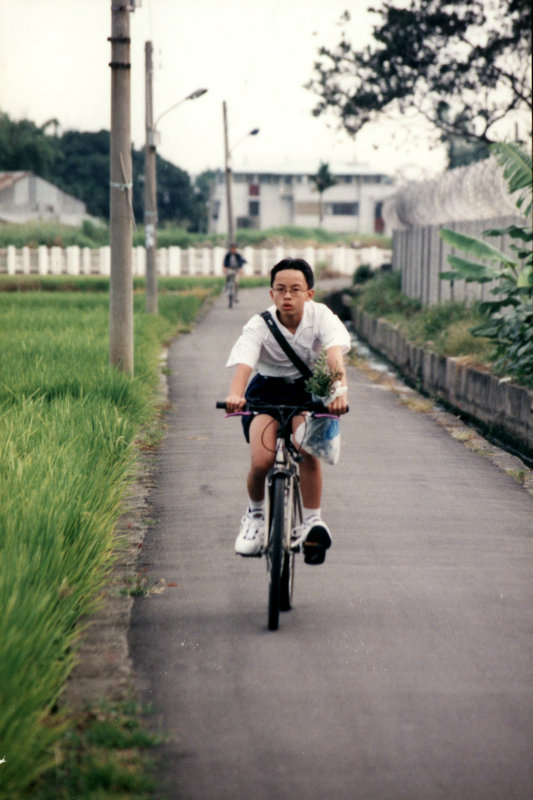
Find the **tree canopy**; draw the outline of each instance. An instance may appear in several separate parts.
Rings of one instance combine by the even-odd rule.
[[[107,130],[92,132],[66,131],[58,137],[56,120],[51,120],[39,128],[30,120],[12,121],[7,114],[0,114],[0,171],[28,170],[53,183],[66,192],[85,202],[89,215],[109,219],[109,168],[110,134]],[[199,175],[194,186],[187,172],[157,155],[156,163],[158,216],[161,222],[173,221],[197,232],[205,227],[205,205],[208,195],[208,179]],[[133,186],[133,208],[136,221],[140,224],[143,220],[144,150],[132,148]],[[48,135],[45,128],[54,123],[56,135]]]
[[[329,188],[337,184],[337,179],[331,174],[328,163],[321,162],[316,174],[311,177],[311,181],[314,183],[315,187],[319,194],[319,224],[322,224],[323,216],[323,193]]]
[[[400,7],[386,2],[378,9],[368,9],[380,18],[373,31],[373,43],[361,50],[356,50],[347,38],[346,27],[351,18],[347,10],[341,18],[345,26],[339,43],[334,49],[320,48],[312,79],[306,86],[320,97],[312,113],[317,116],[331,110],[339,119],[340,126],[353,136],[381,112],[415,108],[439,129],[442,139],[487,144],[497,139],[496,124],[511,114],[531,108],[531,0],[411,0]]]

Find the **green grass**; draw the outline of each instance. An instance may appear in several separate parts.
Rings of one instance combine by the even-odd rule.
[[[399,271],[378,273],[364,284],[353,289],[355,304],[371,315],[386,319],[398,327],[407,339],[415,344],[428,347],[438,354],[449,356],[469,358],[473,363],[491,364],[493,347],[487,339],[473,336],[468,330],[481,322],[482,317],[477,304],[446,302],[432,306],[423,306],[419,300],[410,298],[401,292],[401,277]]]
[[[102,703],[98,707],[88,709],[77,716],[74,725],[56,742],[55,763],[22,797],[26,800],[101,800],[115,800],[129,798],[136,800],[151,797],[154,786],[151,775],[152,761],[148,752],[162,740],[146,731],[139,722],[140,713],[147,713],[134,703],[124,703],[113,705]]]
[[[40,245],[65,247],[73,245],[84,247],[97,248],[109,244],[109,227],[105,223],[98,225],[86,220],[81,227],[70,227],[51,221],[35,221],[22,224],[0,224],[0,249],[12,245],[20,249],[25,246],[36,247]],[[391,238],[378,234],[339,234],[328,232],[319,227],[305,228],[294,226],[284,226],[262,230],[238,229],[234,237],[240,247],[249,246],[265,246],[282,243],[295,245],[310,244],[320,245],[335,244],[350,244],[356,241],[363,246],[373,245],[389,248],[391,244]],[[184,248],[206,245],[226,246],[227,240],[226,234],[193,233],[183,228],[173,225],[167,225],[158,229],[158,247],[178,246]],[[142,247],[145,242],[144,226],[138,226],[133,235],[133,245]]]
[[[10,245],[20,248],[27,246],[36,247],[40,245],[65,247],[70,246],[75,246],[95,248],[109,244],[109,229],[107,225],[96,225],[87,220],[82,226],[78,227],[67,226],[53,221],[38,220],[21,224],[0,224],[0,247],[4,248]]]
[[[0,292],[0,560],[0,606],[2,610],[2,653],[0,664],[0,758],[7,759],[0,767],[0,798],[14,800],[54,762],[54,750],[68,722],[64,714],[57,711],[57,703],[70,670],[82,623],[95,608],[95,599],[121,544],[114,535],[114,527],[121,513],[124,493],[134,472],[139,436],[150,428],[157,413],[155,398],[161,345],[178,331],[189,329],[203,302],[218,285],[205,288],[197,282],[194,289],[161,293],[159,316],[144,314],[144,295],[135,295],[135,378],[122,374],[108,364],[108,294],[104,292]]]
[[[109,278],[95,275],[70,277],[65,275],[55,276],[21,275],[10,276],[0,274],[0,293],[29,292],[65,292],[100,293],[109,291]],[[210,276],[178,276],[174,277],[158,277],[158,295],[173,292],[194,291],[195,289],[208,290],[216,293],[222,290],[225,281],[222,277]],[[268,278],[259,276],[243,276],[240,280],[241,288],[252,288],[269,284]],[[146,284],[145,277],[133,277],[134,292],[144,292]]]

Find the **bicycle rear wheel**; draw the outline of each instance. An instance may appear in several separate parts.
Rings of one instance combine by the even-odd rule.
[[[277,630],[279,625],[279,618],[281,595],[282,571],[284,550],[283,549],[285,514],[285,492],[286,478],[280,474],[273,478],[271,488],[271,498],[270,531],[268,548],[269,572],[268,630]]]

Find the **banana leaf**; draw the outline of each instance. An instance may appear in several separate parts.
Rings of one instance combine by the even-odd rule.
[[[448,228],[443,227],[440,231],[441,237],[449,244],[468,254],[481,259],[486,259],[510,265],[514,265],[514,261],[511,257],[489,244],[479,239],[458,232]]]
[[[441,273],[440,278],[449,280],[460,279],[470,282],[477,282],[484,283],[489,282],[499,277],[499,273],[495,270],[485,265],[470,261],[457,256],[450,255],[448,258],[450,265],[455,268],[452,272],[445,272]]]
[[[511,225],[505,228],[498,228],[485,230],[482,235],[494,237],[507,235],[513,238],[517,238],[527,242],[533,241],[533,230],[514,225]]]
[[[491,148],[494,153],[497,160],[504,169],[504,177],[508,181],[509,189],[511,193],[524,190],[516,203],[517,207],[522,210],[525,216],[528,216],[531,211],[532,201],[531,203],[532,181],[533,170],[531,157],[525,149],[514,143],[495,143]]]

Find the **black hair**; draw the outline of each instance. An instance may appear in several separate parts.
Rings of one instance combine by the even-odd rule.
[[[306,280],[308,289],[312,289],[314,285],[314,276],[313,271],[308,262],[301,258],[293,258],[289,257],[284,259],[283,259],[272,268],[270,275],[270,285],[273,286],[274,279],[278,272],[290,269],[302,272]]]

